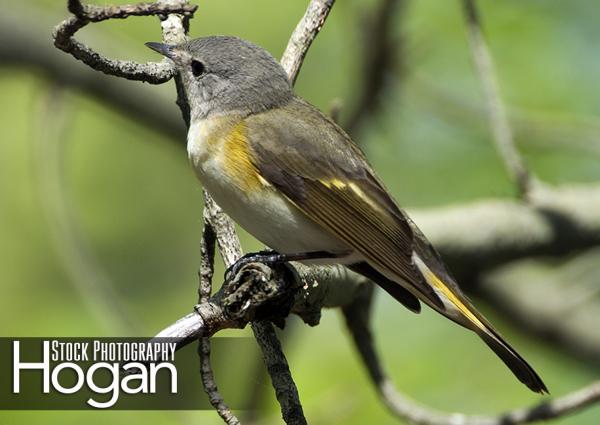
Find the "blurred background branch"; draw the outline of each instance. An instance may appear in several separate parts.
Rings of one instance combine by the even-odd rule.
[[[357,100],[347,119],[343,123],[344,129],[356,140],[361,127],[376,115],[384,100],[384,95],[392,80],[396,83],[401,82],[403,75],[404,45],[401,38],[394,32],[398,21],[402,19],[407,0],[380,0],[372,13],[365,11],[362,15],[358,26],[361,30],[360,48],[362,80],[357,88]]]
[[[476,5],[476,0],[463,0],[463,6],[468,38],[475,67],[482,86],[488,112],[490,125],[496,148],[502,159],[509,175],[516,185],[521,196],[526,197],[531,187],[530,173],[515,145],[511,127],[509,123],[504,104],[501,98],[499,85],[494,66],[493,60],[484,37],[478,9]]]
[[[75,89],[95,98],[112,108],[115,108],[131,119],[145,123],[156,131],[167,136],[167,140],[182,144],[185,139],[185,127],[175,109],[155,91],[141,85],[100,73],[65,55],[57,54],[55,50],[49,48],[47,29],[53,22],[30,5],[19,4],[7,9],[0,15],[0,35],[4,39],[12,42],[0,43],[0,65],[5,66],[16,66],[34,70],[48,80],[60,85],[66,89]],[[40,21],[48,25],[37,25]],[[107,43],[111,44],[110,38]]]
[[[69,188],[62,165],[65,152],[64,139],[69,126],[69,106],[65,99],[64,87],[57,82],[45,90],[40,97],[34,119],[36,135],[34,139],[36,146],[34,157],[37,183],[42,204],[41,219],[45,219],[52,232],[52,242],[56,252],[60,255],[69,277],[69,281],[97,322],[106,331],[112,334],[135,334],[136,325],[124,306],[107,272],[102,268],[78,226],[67,189]]]
[[[343,307],[344,316],[354,342],[357,349],[381,400],[392,414],[413,424],[424,425],[514,425],[537,422],[559,418],[596,403],[600,402],[600,380],[572,393],[550,401],[545,401],[530,408],[518,409],[492,416],[468,415],[460,413],[450,413],[442,412],[416,402],[399,392],[385,371],[380,358],[376,350],[370,324],[373,290],[373,286],[363,286],[360,293],[353,302]]]

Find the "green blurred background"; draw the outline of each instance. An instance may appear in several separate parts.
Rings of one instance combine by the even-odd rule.
[[[109,336],[150,335],[189,311],[196,299],[202,202],[201,190],[187,162],[183,139],[174,142],[163,133],[79,91],[58,88],[38,70],[4,63],[0,68],[0,126],[3,132],[0,150],[0,315],[3,336]],[[493,197],[514,197],[514,191],[492,146],[478,80],[473,70],[459,1],[413,0],[393,16],[393,33],[403,44],[402,66],[390,74],[380,111],[355,134],[377,171],[401,204],[407,208],[430,207]],[[600,54],[600,9],[594,1],[490,0],[478,2],[519,147],[534,172],[545,181],[555,184],[600,181]],[[374,326],[381,353],[394,380],[410,396],[440,409],[470,413],[493,413],[538,402],[540,398],[518,384],[504,366],[477,338],[427,310],[416,317],[381,293],[376,300]],[[295,322],[287,331],[286,351],[310,424],[397,424],[379,402],[349,340],[338,311],[327,311],[316,329]],[[335,98],[343,101],[342,121],[354,107],[361,84],[361,43],[366,17],[379,3],[375,1],[339,0],[308,55],[297,84],[298,93],[325,111]],[[279,57],[307,2],[303,1],[251,0],[201,0],[190,35],[233,34],[260,44]],[[482,310],[538,369],[555,396],[571,391],[599,376],[598,365],[576,360],[542,340],[523,333],[480,301]],[[0,412],[0,423],[91,424],[97,423],[132,424],[221,423],[214,412]],[[148,61],[158,59],[142,42],[160,40],[160,28],[155,17],[97,24],[84,29],[78,37],[111,57]],[[65,55],[50,45],[51,26],[67,16],[65,1],[29,0],[18,3],[1,0],[2,10],[26,29],[42,35],[53,55]],[[269,383],[265,381],[260,424],[281,421]],[[600,424],[599,406],[555,422],[556,424]],[[176,114],[173,83],[145,88],[158,94]],[[259,249],[259,243],[243,233],[245,250]]]

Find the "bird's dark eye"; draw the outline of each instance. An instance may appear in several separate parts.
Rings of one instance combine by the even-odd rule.
[[[205,72],[205,67],[203,63],[199,61],[195,60],[192,60],[191,64],[191,68],[192,72],[195,77],[199,77],[201,75]]]

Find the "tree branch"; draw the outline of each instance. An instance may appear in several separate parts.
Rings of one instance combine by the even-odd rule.
[[[199,337],[198,353],[200,358],[200,373],[203,386],[211,404],[226,424],[231,425],[238,425],[241,423],[225,402],[218,389],[212,368],[210,357],[211,351],[211,342],[209,337]],[[216,236],[212,227],[206,219],[204,221],[204,227],[201,239],[201,263],[199,271],[199,287],[198,291],[199,295],[198,304],[200,304],[208,302],[212,291],[212,282],[214,271],[214,260]]]
[[[541,188],[531,193],[531,202],[527,205],[511,200],[483,200],[460,206],[450,206],[428,210],[409,211],[417,224],[440,251],[445,261],[462,286],[477,282],[479,274],[520,258],[543,256],[558,256],[600,244],[600,185],[573,185],[554,188]]]
[[[475,2],[475,0],[463,0],[463,9],[467,28],[467,32],[476,71],[480,79],[487,105],[490,123],[496,147],[512,180],[516,184],[521,196],[526,198],[531,188],[532,182],[529,171],[526,166],[515,145],[513,135],[501,97],[498,83],[491,55],[481,29],[481,25]]]
[[[106,58],[73,38],[75,33],[91,22],[99,22],[111,19],[122,19],[132,16],[152,16],[178,14],[188,17],[192,16],[198,6],[189,5],[187,1],[179,1],[148,3],[141,3],[132,5],[114,6],[101,6],[84,5],[78,0],[68,0],[68,8],[75,16],[68,18],[54,28],[53,35],[55,46],[96,70],[107,74],[132,80],[144,81],[153,84],[161,84],[172,78],[175,73],[174,67],[166,59],[159,63],[139,63],[131,61],[114,60]]]
[[[280,343],[271,324],[267,322],[253,322],[252,327],[257,341],[263,341],[260,345],[261,350],[275,389],[276,396],[281,406],[282,415],[285,423],[291,425],[303,425],[307,424],[299,398],[298,392],[295,384],[291,377],[291,373]]]
[[[306,54],[312,43],[323,26],[328,15],[336,0],[311,0],[307,9],[304,15],[297,25],[291,36],[281,60],[281,66],[285,69],[292,84],[295,83]]]
[[[319,324],[321,309],[331,307],[339,307],[351,302],[364,285],[368,283],[367,279],[350,271],[341,265],[315,266],[307,266],[294,262],[295,272],[290,275],[288,268],[278,268],[274,270],[261,263],[251,263],[246,265],[229,281],[223,282],[222,288],[207,301],[195,306],[194,312],[188,314],[159,332],[156,337],[170,338],[177,343],[177,350],[182,348],[199,337],[210,336],[223,329],[232,328],[242,328],[251,321],[273,318],[273,311],[280,314],[274,318],[284,318],[291,312],[299,316],[306,323],[312,326]]]

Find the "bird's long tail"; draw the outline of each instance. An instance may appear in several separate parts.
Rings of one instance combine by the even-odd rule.
[[[441,309],[432,303],[428,303],[442,314],[461,325],[476,332],[483,340],[508,367],[519,380],[533,391],[540,393],[548,393],[547,388],[539,376],[534,370],[506,341],[481,313],[479,313],[449,276],[445,275],[443,280],[428,267],[416,254],[413,258],[417,267],[429,285],[433,287],[436,293],[443,302],[445,309]],[[444,283],[447,279],[451,283]]]
[[[509,368],[519,380],[533,391],[540,393],[548,393],[547,387],[536,372],[504,339],[495,329],[487,325],[485,329],[475,331],[483,340]]]

